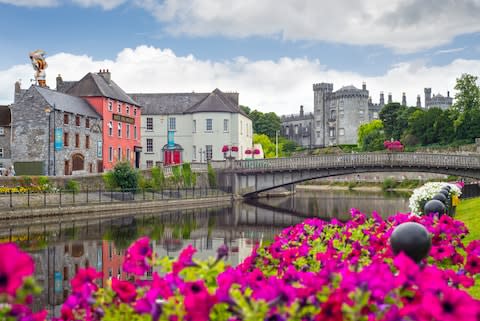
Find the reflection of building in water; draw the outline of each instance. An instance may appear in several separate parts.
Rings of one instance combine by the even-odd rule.
[[[60,307],[71,291],[71,281],[80,268],[91,267],[101,270],[102,262],[102,248],[99,241],[69,241],[71,242],[62,243],[49,246],[45,249],[33,252],[31,254],[35,262],[35,272],[34,276],[43,290],[40,296],[34,298],[33,307],[37,311],[45,308],[49,311],[50,315],[58,316],[60,312]]]

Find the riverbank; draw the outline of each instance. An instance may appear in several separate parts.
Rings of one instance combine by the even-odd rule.
[[[413,191],[415,187],[413,188],[405,188],[401,187],[397,188],[389,188],[385,190],[383,189],[382,184],[368,183],[369,184],[362,183],[358,184],[352,183],[354,184],[343,184],[335,183],[337,184],[313,185],[297,185],[296,188],[297,190],[316,191],[348,191],[375,192],[381,192],[385,191],[394,192],[409,192]]]

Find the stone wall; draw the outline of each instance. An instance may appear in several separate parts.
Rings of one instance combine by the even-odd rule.
[[[11,135],[11,129],[9,126],[5,126],[4,128],[3,126],[3,134],[0,134],[0,146],[3,150],[3,156],[0,156],[0,168],[8,168],[11,164],[11,141],[10,143]]]

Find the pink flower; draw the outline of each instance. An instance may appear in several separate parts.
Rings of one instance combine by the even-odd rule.
[[[465,266],[465,270],[469,273],[473,275],[479,274],[480,272],[480,256],[473,255],[469,255],[468,257],[467,255],[467,260]]]
[[[22,286],[24,278],[33,274],[34,270],[34,263],[31,257],[27,254],[18,249],[17,245],[10,243],[0,244],[0,294],[4,293],[15,296],[17,289]]]
[[[92,292],[96,291],[97,287],[94,281],[102,275],[93,268],[87,268],[85,269],[80,269],[76,275],[71,281],[72,289],[75,292],[82,292],[86,291],[89,295]]]
[[[136,275],[143,275],[150,267],[149,260],[153,259],[152,258],[152,250],[150,246],[150,239],[147,237],[142,237],[135,242],[128,248],[124,259],[123,266],[123,270],[128,273]]]
[[[184,304],[187,314],[187,320],[192,321],[208,321],[211,307],[215,304],[216,301],[215,296],[210,295],[207,290],[203,281],[197,281],[195,282],[187,282],[182,290],[182,294],[184,295]]]
[[[135,298],[137,294],[136,289],[134,285],[127,281],[118,280],[117,278],[112,278],[112,290],[117,294],[121,301],[128,303],[134,301]]]
[[[464,321],[477,321],[477,314],[480,313],[477,302],[475,302],[469,295],[462,291],[447,287],[444,287],[441,293],[437,295],[427,292],[424,297],[424,306],[431,314],[434,320],[455,321],[461,320]]]
[[[193,255],[195,254],[197,250],[190,244],[181,252],[176,262],[173,263],[173,267],[172,267],[174,276],[175,275],[179,275],[177,274],[186,267],[194,265],[193,261],[192,260]]]

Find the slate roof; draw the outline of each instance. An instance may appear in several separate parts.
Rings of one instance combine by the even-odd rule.
[[[85,100],[79,97],[74,96],[59,92],[43,87],[33,86],[37,91],[47,102],[51,106],[55,106],[55,109],[75,114],[78,114],[91,117],[102,118],[89,103]]]
[[[0,126],[10,126],[11,124],[11,114],[9,106],[4,105],[0,105]]]
[[[81,97],[106,97],[127,103],[132,105],[141,106],[130,97],[112,80],[108,80],[104,77],[97,73],[89,73],[76,83],[65,92],[68,94]]]
[[[350,86],[345,86],[341,88],[338,90],[337,91],[337,92],[342,91],[355,90],[359,91],[357,90],[361,90],[357,88],[352,85],[348,85]]]
[[[159,115],[178,114],[204,112],[219,112],[240,113],[247,116],[239,107],[238,102],[238,94],[234,93],[224,93],[216,88],[212,93],[183,93],[161,94],[142,94],[138,93],[130,94],[132,98],[141,104],[143,108],[142,115]]]

